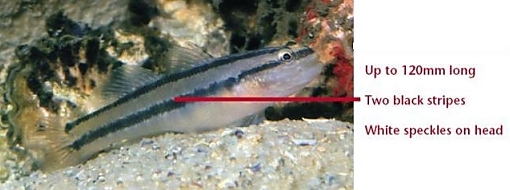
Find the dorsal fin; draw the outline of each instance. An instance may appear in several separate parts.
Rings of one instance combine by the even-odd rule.
[[[118,98],[122,96],[135,90],[141,86],[154,81],[160,78],[160,76],[153,72],[149,70],[138,66],[124,65],[113,70],[111,74],[107,83],[102,90],[103,96],[111,96],[114,98]]]
[[[91,103],[95,105],[92,106],[96,108],[102,107],[131,92],[144,85],[153,82],[162,76],[140,66],[124,65],[123,66],[116,68],[111,72],[109,77],[95,90],[91,97]]]
[[[174,45],[169,49],[165,55],[165,60],[163,66],[165,70],[165,73],[174,73],[183,71],[200,65],[204,63],[208,60],[214,58],[213,56],[206,52],[196,45],[192,43],[186,43],[186,46]]]

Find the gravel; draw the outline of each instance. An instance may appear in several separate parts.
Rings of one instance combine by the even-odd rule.
[[[82,165],[66,168],[62,170],[46,174],[36,171],[27,176],[12,176],[4,183],[0,185],[0,189],[61,189],[65,187],[73,189],[228,189],[353,189],[353,124],[334,120],[310,120],[298,121],[284,120],[277,122],[265,122],[259,125],[239,128],[227,128],[199,134],[166,134],[151,138],[146,138],[137,143],[126,146],[104,153]]]

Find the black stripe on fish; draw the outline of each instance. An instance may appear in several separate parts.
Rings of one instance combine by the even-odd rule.
[[[81,123],[93,118],[96,116],[105,112],[112,108],[116,107],[138,97],[143,94],[155,89],[165,84],[170,82],[174,82],[191,76],[203,73],[211,69],[232,63],[239,60],[266,54],[277,52],[281,48],[268,48],[257,51],[248,52],[230,56],[223,57],[216,59],[210,63],[201,65],[182,72],[177,73],[164,76],[162,79],[155,82],[146,84],[147,85],[142,86],[131,93],[124,96],[120,98],[116,101],[100,109],[66,124],[65,128],[65,132],[69,133],[73,128],[77,126]]]
[[[167,112],[172,111],[185,106],[190,102],[175,102],[171,99],[158,103],[148,108],[139,111],[127,116],[106,124],[94,130],[88,132],[73,142],[69,147],[78,150],[85,145],[97,139],[120,130],[122,130],[136,124],[146,120],[154,116]],[[226,88],[228,89],[237,84],[244,78],[251,75],[276,67],[284,63],[283,61],[274,61],[242,72],[236,77],[229,78],[220,82],[215,82],[205,88],[198,89],[191,93],[183,96],[205,96],[217,93]]]

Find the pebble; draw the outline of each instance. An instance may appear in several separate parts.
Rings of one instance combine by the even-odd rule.
[[[16,189],[16,187],[25,187],[29,189],[43,189],[47,187],[57,187],[75,185],[77,189],[121,189],[139,187],[150,189],[173,189],[181,187],[192,187],[204,189],[226,188],[253,189],[287,189],[291,188],[304,189],[353,189],[353,132],[348,128],[353,124],[332,120],[325,122],[315,122],[282,120],[278,122],[266,122],[259,125],[240,128],[227,128],[196,135],[178,134],[168,134],[142,140],[138,143],[123,147],[115,151],[106,152],[80,166],[70,167],[63,170],[48,174],[43,174],[38,171],[17,180],[12,177],[4,183],[0,185],[0,189]],[[238,131],[242,131],[242,138],[247,140],[232,140],[237,138]],[[158,149],[144,147],[143,144],[151,146],[158,145]],[[223,135],[227,131],[235,136]],[[281,134],[290,134],[291,138],[287,135],[283,138]],[[293,137],[314,137],[312,138],[292,138]],[[124,164],[118,160],[124,160],[128,164]],[[345,138],[337,138],[341,134]]]

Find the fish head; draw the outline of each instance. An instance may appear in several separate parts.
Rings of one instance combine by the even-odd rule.
[[[323,70],[324,66],[319,60],[318,54],[310,48],[297,45],[279,47],[279,50],[272,53],[267,54],[263,60],[267,63],[264,63],[265,69],[260,69],[260,71],[246,78],[246,82],[250,84],[250,88],[257,91],[259,96],[289,96],[299,91],[315,80],[316,80]]]

